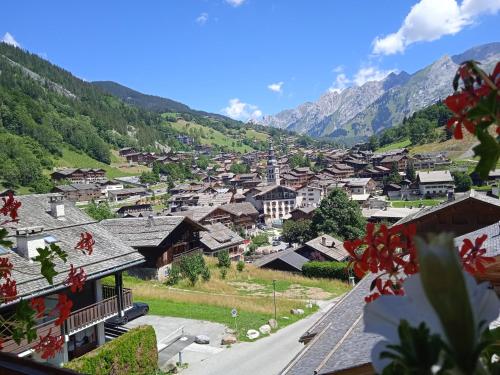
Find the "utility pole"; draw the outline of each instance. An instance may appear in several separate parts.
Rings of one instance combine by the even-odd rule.
[[[277,318],[276,301],[276,281],[277,280],[273,279],[273,292],[274,310],[274,318],[276,321],[277,323]]]

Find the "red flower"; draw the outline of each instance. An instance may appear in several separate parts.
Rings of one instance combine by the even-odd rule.
[[[13,300],[17,295],[17,286],[16,281],[9,278],[6,278],[5,282],[0,285],[0,303],[7,302]]]
[[[43,296],[38,298],[33,298],[30,303],[32,308],[36,311],[36,317],[39,318],[43,316],[45,309],[45,304]]]
[[[64,336],[60,335],[52,335],[51,331],[50,329],[46,336],[39,336],[39,342],[34,346],[34,350],[40,353],[42,359],[46,359],[53,358],[62,348],[64,344]]]
[[[75,247],[76,249],[80,249],[85,255],[86,251],[88,255],[91,255],[93,251],[93,246],[95,245],[95,241],[93,238],[92,234],[88,232],[85,232],[81,233],[81,238],[80,240]]]
[[[58,303],[54,309],[59,311],[59,315],[56,321],[55,322],[56,325],[62,325],[64,321],[68,318],[71,312],[71,309],[73,305],[72,301],[64,294],[62,294],[62,293],[58,295]]]
[[[490,263],[495,261],[493,257],[484,256],[486,249],[482,247],[484,242],[487,238],[487,234],[483,234],[483,235],[476,238],[474,244],[467,238],[463,240],[463,243],[460,251],[460,255],[464,269],[468,272],[472,274],[480,273],[484,273],[486,269],[484,263]]]
[[[75,293],[76,291],[80,291],[83,289],[87,276],[83,268],[82,267],[77,271],[74,267],[72,263],[70,266],[70,270],[68,276],[68,277],[65,281],[66,285],[70,286],[71,292]]]
[[[1,209],[0,207],[0,213],[5,216],[10,216],[12,222],[17,222],[18,220],[18,210],[22,203],[16,200],[15,200],[14,196],[11,191],[7,197],[2,198],[3,202],[3,205]]]
[[[10,276],[13,268],[13,264],[11,263],[9,258],[3,257],[5,258],[0,258],[0,278],[6,278]]]

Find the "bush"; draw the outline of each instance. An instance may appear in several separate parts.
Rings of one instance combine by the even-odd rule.
[[[226,279],[227,274],[228,270],[227,268],[223,267],[220,270],[220,275],[222,279]]]
[[[229,253],[227,250],[223,250],[223,251],[218,252],[217,256],[218,258],[218,266],[221,267],[230,268],[231,264],[231,259],[230,261]]]
[[[157,344],[155,332],[152,326],[140,326],[130,330],[130,331],[90,352],[65,364],[64,367],[86,374],[106,375],[111,374],[117,375],[138,374],[152,375],[157,373],[158,365],[158,359]]]
[[[239,262],[238,260],[236,267],[239,272],[242,272],[244,270],[245,266],[245,265],[244,261],[240,260]]]
[[[201,273],[202,279],[206,282],[208,282],[209,281],[211,277],[211,273],[209,268],[207,267],[209,266],[205,266]]]
[[[187,278],[190,282],[193,287],[198,280],[199,277],[203,272],[206,267],[205,260],[201,254],[193,254],[195,255],[182,256],[180,263],[180,269],[182,276]]]
[[[302,272],[304,276],[309,277],[327,278],[331,278],[343,280],[349,280],[348,267],[348,262],[335,262],[315,261],[311,261],[304,264],[302,268]]]
[[[171,286],[175,285],[179,282],[181,278],[181,274],[179,266],[177,264],[173,264],[171,268],[170,273],[166,282],[167,285]]]

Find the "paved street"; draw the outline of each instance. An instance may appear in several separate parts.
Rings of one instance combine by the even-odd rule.
[[[276,333],[251,343],[240,343],[212,355],[208,356],[200,361],[199,353],[191,351],[191,346],[184,350],[184,361],[189,364],[188,368],[182,371],[181,374],[187,375],[276,375],[304,346],[298,342],[299,337],[335,303],[331,301],[322,305],[320,311],[292,325],[280,330]]]

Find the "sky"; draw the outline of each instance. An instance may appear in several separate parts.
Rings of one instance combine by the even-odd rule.
[[[85,80],[112,80],[139,91],[180,101],[195,109],[224,114],[245,121],[318,99],[325,91],[341,91],[347,87],[382,78],[392,71],[415,72],[446,54],[453,55],[477,45],[500,40],[500,0],[212,0],[183,0],[117,1],[18,0],[3,2],[0,13],[0,39],[35,53]]]

